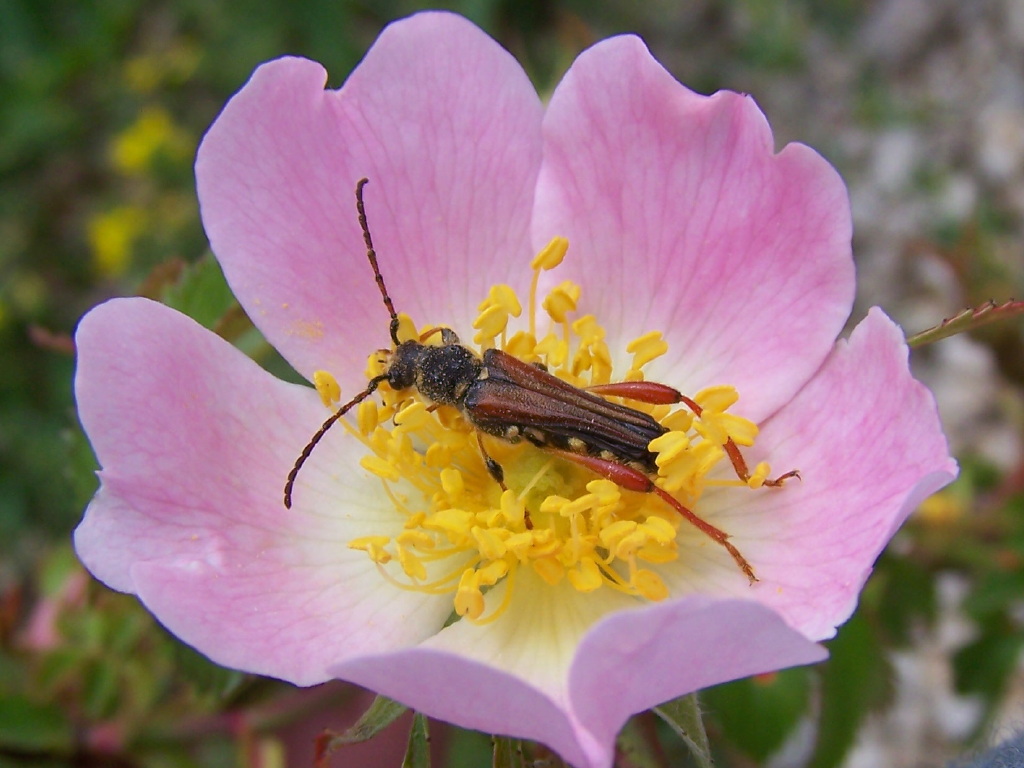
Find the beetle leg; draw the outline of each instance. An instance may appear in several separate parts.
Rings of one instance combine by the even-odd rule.
[[[703,410],[698,403],[670,386],[654,382],[636,381],[603,384],[587,387],[587,391],[604,396],[617,396],[651,404],[670,404],[683,403],[699,417]],[[745,483],[750,479],[751,475],[745,460],[739,448],[731,438],[727,438],[724,449],[738,477]],[[773,479],[765,479],[764,485],[772,487],[780,487],[787,479],[800,477],[798,470],[793,470]]]
[[[494,458],[490,456],[485,447],[483,441],[482,433],[478,430],[476,434],[479,449],[486,467],[488,471],[504,492],[508,490],[507,486],[504,481],[504,472],[502,466]],[[532,530],[533,526],[530,516],[529,510],[525,510],[525,527]]]
[[[606,459],[549,448],[549,452],[585,467],[628,490],[647,493],[655,493],[692,525],[726,549],[752,584],[758,580],[750,564],[734,545],[730,544],[728,534],[699,517],[663,489],[657,486],[648,476],[638,469]]]
[[[447,346],[458,344],[460,343],[459,338],[455,332],[448,328],[439,326],[428,330],[419,336],[420,343],[426,342],[431,337],[440,333],[442,338],[442,345]]]
[[[728,438],[726,443],[723,447],[733,466],[738,477],[745,483],[749,480],[751,476],[745,460],[742,455],[739,448],[731,438]],[[791,478],[800,478],[799,470],[791,470],[775,478],[765,479],[763,485],[771,487],[781,487],[785,481]]]
[[[584,389],[595,394],[606,396],[617,396],[652,404],[675,404],[684,401],[685,396],[675,388],[655,382],[639,381],[625,381],[589,386]]]
[[[476,435],[478,446],[488,472],[499,485],[503,491],[509,490],[504,482],[504,474],[503,469],[499,463],[488,454],[483,442],[482,433],[477,430]]]

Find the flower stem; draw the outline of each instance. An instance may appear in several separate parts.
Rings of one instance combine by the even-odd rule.
[[[999,304],[989,301],[975,307],[966,309],[936,326],[908,337],[907,344],[912,348],[918,348],[942,339],[967,331],[973,330],[989,323],[1013,317],[1024,313],[1024,301],[1009,300]]]
[[[703,722],[697,693],[691,693],[654,708],[654,712],[666,722],[688,746],[699,768],[715,768],[706,731]]]

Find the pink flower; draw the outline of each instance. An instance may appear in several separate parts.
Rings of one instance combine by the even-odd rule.
[[[825,657],[820,645],[850,615],[876,556],[916,504],[956,476],[930,394],[909,375],[903,334],[879,309],[871,311],[846,340],[838,341],[855,293],[847,195],[838,174],[810,148],[792,144],[775,154],[769,126],[751,98],[730,92],[700,97],[674,81],[634,36],[610,39],[581,54],[544,108],[519,65],[489,38],[457,15],[424,13],[390,25],[340,91],[325,91],[326,72],[314,62],[289,57],[262,66],[222,113],[202,143],[196,167],[203,222],[230,285],[257,327],[304,377],[323,367],[337,375],[347,398],[365,387],[366,356],[389,342],[386,315],[366,260],[351,196],[356,179],[370,177],[365,204],[381,266],[396,306],[422,323],[448,325],[468,341],[480,302],[495,283],[529,294],[529,259],[555,235],[569,238],[569,255],[541,284],[567,279],[580,286],[578,312],[596,316],[617,374],[630,369],[627,343],[651,330],[661,330],[669,350],[644,369],[648,377],[691,393],[725,383],[740,393],[735,411],[761,428],[748,457],[802,473],[782,488],[707,488],[695,512],[729,534],[760,580],[752,585],[723,549],[682,523],[677,559],[650,566],[669,596],[650,601],[608,586],[584,591],[523,565],[513,590],[504,579],[486,595],[488,612],[506,592],[511,597],[490,623],[450,619],[453,596],[397,587],[403,572],[348,545],[367,536],[397,537],[408,519],[361,463],[369,449],[341,426],[330,432],[301,471],[292,510],[282,508],[282,484],[298,455],[327,414],[315,390],[278,381],[220,338],[166,307],[141,299],[114,300],[95,309],[80,323],[76,388],[80,414],[102,467],[102,484],[75,535],[79,555],[95,576],[114,589],[136,594],[172,632],[221,664],[308,685],[336,677],[356,682],[432,715],[471,728],[543,741],[576,766],[610,766],[617,731],[631,714],[704,686]]]

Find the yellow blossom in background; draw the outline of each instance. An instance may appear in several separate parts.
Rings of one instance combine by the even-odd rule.
[[[162,79],[162,69],[159,57],[152,55],[146,54],[131,58],[125,65],[124,76],[126,83],[131,90],[143,94],[152,93],[159,85]]]
[[[178,41],[167,50],[145,53],[129,58],[122,73],[126,84],[131,91],[142,94],[150,94],[166,83],[178,83],[190,80],[198,67],[201,57],[201,49],[192,42]]]
[[[33,316],[42,311],[46,304],[48,295],[47,284],[40,274],[35,271],[27,269],[19,269],[5,275],[1,286],[6,302],[4,315],[8,318]]]
[[[926,498],[917,508],[915,517],[927,524],[938,527],[948,526],[960,520],[967,510],[967,503],[959,494],[947,490]]]
[[[188,134],[176,125],[167,111],[160,107],[147,107],[141,111],[135,122],[113,139],[110,151],[114,167],[127,175],[141,175],[149,170],[155,157],[159,154],[165,154],[172,158],[183,159],[189,156],[192,150],[192,143]]]
[[[88,222],[87,229],[87,236],[92,254],[93,266],[97,273],[104,277],[115,277],[124,273],[130,263],[132,249],[147,225],[148,217],[145,210],[139,207],[126,205],[117,207],[97,215]]]

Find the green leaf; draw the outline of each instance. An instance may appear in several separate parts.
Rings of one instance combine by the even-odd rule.
[[[653,730],[649,733],[645,732],[643,725],[653,725],[647,714],[630,718],[620,733],[617,740],[617,750],[622,762],[633,768],[661,768],[662,764],[659,760],[654,745],[656,741]]]
[[[877,614],[889,640],[905,645],[911,642],[913,630],[922,624],[932,625],[937,613],[937,601],[933,573],[922,565],[905,557],[885,556],[877,571],[876,582],[880,581],[881,588],[877,608]]]
[[[936,326],[908,337],[907,342],[910,347],[916,348],[968,331],[974,330],[990,323],[1024,314],[1024,301],[1009,300],[1000,304],[990,300],[976,307],[966,309]]]
[[[491,737],[479,732],[451,726],[447,729],[446,748],[446,767],[451,768],[477,768],[488,764],[493,758],[494,746]]]
[[[521,758],[517,760],[515,740],[507,737],[494,736],[492,740],[493,742],[493,749],[492,768],[519,768],[522,764]]]
[[[0,751],[54,752],[71,750],[74,740],[74,734],[72,726],[58,705],[39,704],[20,696],[0,698]]]
[[[118,685],[118,673],[114,666],[106,659],[94,661],[85,666],[81,673],[83,688],[83,705],[85,710],[92,719],[99,720],[111,717],[116,710],[120,691]]]
[[[167,305],[182,312],[208,328],[213,329],[217,324],[235,304],[235,299],[216,260],[209,254],[202,259],[186,268],[177,282],[166,289],[163,300]]]
[[[68,544],[56,547],[46,555],[38,576],[38,583],[46,597],[54,597],[60,595],[62,591],[66,589],[70,580],[76,578],[81,571],[81,566],[69,542]]]
[[[969,615],[979,620],[984,620],[994,615],[1003,613],[1024,594],[1024,571],[1014,569],[993,571],[984,575],[964,601],[963,608]]]
[[[982,633],[976,640],[957,651],[953,659],[955,687],[959,694],[981,694],[989,701],[999,700],[1009,681],[1024,643],[1024,639],[1008,622],[993,620],[983,626]]]
[[[372,738],[390,725],[407,710],[405,706],[385,697],[378,695],[355,724],[341,734],[327,729],[316,738],[314,764],[319,768],[329,766],[329,756],[338,749],[346,745],[366,741]]]
[[[884,704],[891,696],[892,672],[875,632],[858,612],[841,628],[837,637],[827,645],[832,656],[823,667],[821,690],[822,701],[817,740],[808,768],[833,768],[841,763],[852,745],[862,722],[869,711]]]
[[[804,667],[739,680],[702,691],[702,697],[709,711],[720,725],[729,742],[759,763],[764,761],[778,750],[806,712],[809,698],[809,671]]]
[[[430,768],[430,743],[427,719],[422,713],[416,713],[413,718],[406,752],[401,768]]]
[[[667,723],[686,744],[690,750],[699,768],[713,768],[713,761],[697,695],[693,693],[676,699],[656,707],[653,711]]]
[[[328,752],[346,744],[356,743],[368,740],[390,725],[407,710],[405,706],[395,701],[382,696],[377,696],[369,707],[354,725],[342,733],[338,734],[332,734],[328,746]]]
[[[171,649],[177,672],[193,686],[199,695],[211,695],[220,699],[225,699],[238,691],[249,677],[241,672],[223,667],[218,665],[189,646],[164,631]]]
[[[1000,614],[989,617],[980,624],[981,634],[976,640],[958,650],[952,659],[955,689],[958,693],[980,695],[984,706],[983,714],[972,737],[977,738],[986,731],[1000,703],[1004,701],[1008,683],[1012,680],[1024,643],[1016,624],[1005,615]]]

